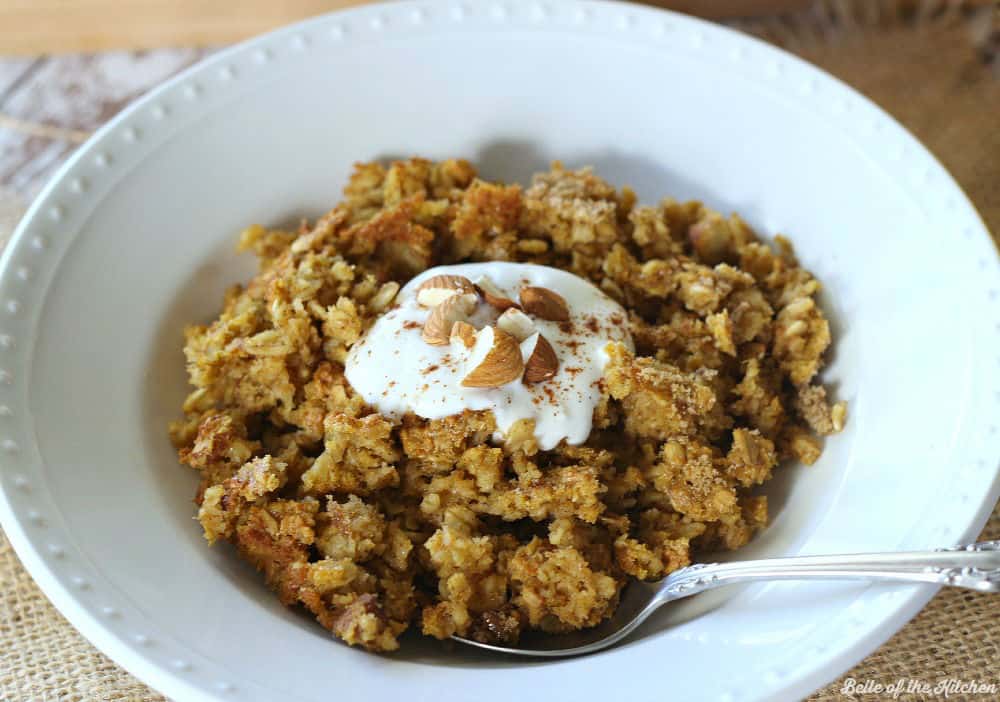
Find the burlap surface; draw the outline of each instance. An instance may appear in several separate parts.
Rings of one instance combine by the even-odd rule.
[[[785,17],[743,22],[740,27],[792,50],[828,70],[869,95],[897,117],[931,148],[962,184],[995,234],[1000,230],[1000,63],[994,55],[1000,38],[1000,14],[995,3],[925,0],[816,0],[805,10]],[[0,532],[0,701],[160,701],[164,699],[114,664],[80,636],[52,606],[23,569],[5,537]],[[937,595],[926,608],[892,639],[839,680],[814,694],[810,700],[879,699],[876,695],[842,694],[845,679],[890,683],[900,679],[915,679],[934,684],[943,679],[1000,683],[1000,598],[947,588]],[[6,239],[22,206],[0,194],[0,242]],[[1000,540],[1000,505],[980,538]],[[989,699],[954,694],[951,699]]]

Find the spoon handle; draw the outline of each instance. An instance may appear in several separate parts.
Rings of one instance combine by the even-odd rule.
[[[771,580],[829,580],[838,579],[922,583],[961,587],[984,592],[1000,592],[1000,541],[987,541],[967,545],[929,551],[796,557],[694,565],[673,572],[662,583],[656,597],[659,604],[724,585]]]

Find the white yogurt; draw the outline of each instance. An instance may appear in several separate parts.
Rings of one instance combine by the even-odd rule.
[[[363,338],[352,347],[346,359],[346,377],[356,392],[381,414],[398,418],[409,412],[426,419],[439,419],[468,410],[492,410],[501,439],[517,420],[533,419],[539,448],[551,450],[563,439],[574,445],[585,442],[591,430],[593,413],[601,395],[600,384],[608,357],[605,349],[610,342],[620,342],[633,349],[624,309],[592,284],[570,273],[550,267],[521,263],[489,262],[443,266],[427,270],[409,282],[397,295],[396,306],[381,316]],[[432,346],[421,339],[421,329],[431,310],[416,303],[416,290],[426,278],[445,274],[460,275],[474,281],[484,276],[511,299],[517,300],[522,286],[546,287],[564,297],[570,310],[570,321],[560,323],[532,317],[536,328],[551,344],[559,360],[559,369],[552,379],[528,385],[518,380],[496,388],[483,389],[462,387],[461,381],[469,371],[469,352],[460,345]],[[499,312],[482,302],[470,321],[478,328],[495,322]]]

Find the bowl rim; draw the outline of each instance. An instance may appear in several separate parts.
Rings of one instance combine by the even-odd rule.
[[[236,57],[253,52],[267,52],[269,46],[305,31],[349,21],[381,22],[388,16],[396,16],[452,6],[450,2],[429,0],[406,0],[339,10],[291,24],[241,42],[202,59],[133,101],[93,134],[54,174],[25,213],[0,256],[0,281],[10,276],[15,255],[25,244],[34,225],[65,180],[88,158],[100,157],[102,147],[126,129],[129,122],[138,112],[150,108],[163,96],[191,83]],[[226,691],[224,686],[213,693],[187,675],[153,660],[145,651],[113,634],[106,623],[82,606],[77,594],[60,580],[25,528],[25,517],[13,507],[6,485],[0,485],[0,523],[22,562],[40,588],[85,638],[139,679],[170,696],[178,699],[219,700]],[[993,265],[1000,261],[982,217],[937,159],[896,120],[866,97],[838,79],[790,53],[727,27],[667,10],[611,0],[549,0],[543,4],[522,0],[490,6],[504,8],[513,6],[517,12],[543,7],[602,13],[627,13],[622,17],[667,20],[698,35],[723,37],[728,41],[751,48],[819,79],[832,82],[887,122],[903,130],[927,162],[944,174],[945,180],[957,189],[960,205],[967,207],[993,250]],[[841,675],[891,637],[933,597],[938,587],[909,587],[905,600],[880,621],[879,627],[855,639],[853,646],[844,648],[833,660],[798,677],[764,686],[766,696],[777,699],[806,694]],[[974,539],[985,525],[1000,494],[1000,460],[993,465],[993,480],[963,535],[964,540]]]

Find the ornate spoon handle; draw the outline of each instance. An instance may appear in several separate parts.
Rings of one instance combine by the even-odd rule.
[[[696,564],[673,572],[662,583],[656,597],[659,604],[724,585],[769,580],[857,579],[861,580],[924,583],[961,587],[984,592],[1000,592],[1000,541],[989,541],[931,551],[872,554],[850,554],[830,556],[813,556],[708,564]]]

